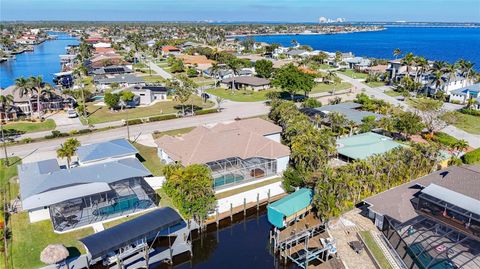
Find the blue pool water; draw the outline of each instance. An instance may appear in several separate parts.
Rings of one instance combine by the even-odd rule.
[[[407,251],[414,260],[419,267],[419,268],[424,269],[427,265],[431,265],[430,266],[429,268],[434,269],[455,269],[455,268],[448,260],[444,259],[436,259],[431,256],[424,248],[421,244],[417,243],[415,243],[408,248]]]
[[[224,175],[214,179],[214,188],[219,187],[224,185],[233,183],[239,181],[243,180],[245,178],[241,175],[229,174],[228,175]]]
[[[147,200],[139,200],[137,196],[133,194],[128,196],[119,197],[115,203],[111,205],[99,208],[93,212],[93,215],[102,216],[104,216],[114,214],[120,212],[127,211],[132,209],[137,208],[145,209],[151,206],[151,202]]]
[[[74,45],[80,43],[77,39],[64,33],[52,32],[48,34],[57,35],[59,39],[46,41],[39,45],[35,46],[34,52],[26,52],[16,55],[16,59],[0,63],[0,87],[5,88],[13,84],[16,78],[23,76],[25,77],[42,75],[44,81],[52,83],[53,78],[53,74],[60,71],[60,59],[58,55],[65,54],[67,45]]]
[[[278,43],[284,46],[291,46],[291,41],[294,39],[303,45],[309,45],[315,49],[336,52],[334,51],[351,52],[358,56],[362,56],[389,59],[393,58],[392,54],[394,49],[399,48],[404,52],[412,52],[417,55],[421,55],[432,60],[441,60],[450,62],[454,62],[460,58],[475,62],[477,70],[480,70],[480,28],[428,28],[406,27],[388,27],[385,31],[330,35],[291,35],[257,36],[253,38],[257,41],[271,43]]]

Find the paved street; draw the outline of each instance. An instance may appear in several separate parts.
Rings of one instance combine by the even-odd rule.
[[[350,83],[358,89],[364,89],[366,94],[373,97],[384,100],[394,105],[398,105],[405,110],[409,111],[413,111],[414,109],[404,102],[400,101],[393,97],[389,96],[381,91],[380,89],[376,89],[372,88],[365,84],[354,79],[339,73],[336,74],[345,81]],[[471,147],[478,148],[480,147],[480,135],[471,134],[464,131],[451,125],[446,126],[442,131],[450,135],[459,139],[463,139],[467,141]],[[445,104],[443,108],[448,111],[452,111],[461,108],[457,105],[451,104]]]
[[[223,111],[220,113],[210,114],[184,118],[130,126],[131,140],[141,134],[150,134],[156,131],[164,131],[177,129],[197,126],[201,125],[234,120],[236,118],[246,118],[268,114],[269,108],[263,102],[243,103],[229,101],[225,101],[222,105]],[[8,148],[9,156],[18,156],[23,158],[33,152],[39,152],[48,156],[52,156],[52,152],[66,139],[60,139],[48,140],[36,143],[13,146]],[[126,138],[127,134],[126,126],[114,129],[98,132],[78,137],[79,141],[83,144],[100,142],[120,138]],[[0,156],[3,158],[4,156],[3,150]]]
[[[156,64],[151,61],[146,61],[147,65],[155,72],[159,75],[163,77],[165,79],[170,79],[174,77],[169,73],[167,72]]]

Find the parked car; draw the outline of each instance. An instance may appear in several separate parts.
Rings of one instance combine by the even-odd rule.
[[[68,118],[74,118],[78,117],[78,115],[76,111],[72,109],[68,109],[70,110],[67,110],[67,114]]]

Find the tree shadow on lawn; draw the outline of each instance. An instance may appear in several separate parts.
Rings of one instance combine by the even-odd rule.
[[[67,249],[69,253],[69,254],[68,258],[72,258],[81,256],[81,252],[77,249],[79,248],[73,247],[67,247]]]

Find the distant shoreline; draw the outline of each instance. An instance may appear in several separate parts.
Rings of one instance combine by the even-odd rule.
[[[375,32],[387,30],[385,27],[381,29],[370,29],[354,31],[343,31],[331,33],[323,32],[325,33],[319,33],[305,32],[297,33],[293,32],[289,33],[270,33],[250,34],[232,35],[228,35],[227,38],[237,37],[241,37],[262,36],[282,36],[282,35],[287,36],[291,36],[312,35],[327,35],[348,34],[356,33],[369,32]]]

